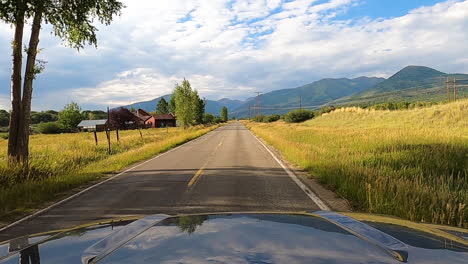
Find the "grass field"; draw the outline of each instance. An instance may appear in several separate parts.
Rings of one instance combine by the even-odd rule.
[[[116,142],[115,131],[112,135],[112,155],[108,154],[106,137],[104,132],[98,132],[99,145],[95,145],[93,133],[85,133],[50,135],[33,135],[30,139],[31,165],[28,171],[8,167],[6,154],[7,140],[0,139],[0,220],[8,221],[30,212],[45,202],[53,200],[63,196],[64,192],[80,185],[97,179],[106,174],[114,173],[134,163],[148,158],[209,132],[218,126],[205,127],[200,126],[184,130],[180,128],[158,129],[152,129],[142,130],[143,139],[137,130],[120,131],[120,142]]]
[[[350,201],[354,208],[367,212],[393,215],[416,221],[444,224],[468,228],[468,99],[459,102],[433,106],[428,108],[396,111],[375,111],[356,108],[344,108],[300,124],[288,124],[280,122],[266,124],[250,122],[245,123],[252,131],[282,152],[286,159],[309,171],[311,175]]]

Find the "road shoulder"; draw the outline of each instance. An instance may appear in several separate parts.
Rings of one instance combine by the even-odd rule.
[[[321,184],[306,171],[291,163],[285,159],[281,152],[269,144],[264,140],[256,135],[252,132],[253,135],[259,140],[280,160],[291,170],[291,172],[295,174],[299,180],[309,188],[325,203],[329,206],[332,211],[347,212],[351,212],[352,210],[349,202],[345,199],[339,196],[334,192]]]

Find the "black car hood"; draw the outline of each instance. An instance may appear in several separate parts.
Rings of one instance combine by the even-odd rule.
[[[0,244],[0,263],[203,263],[467,263],[468,255],[468,230],[446,227],[418,224],[393,218],[361,214],[348,214],[355,218],[331,212],[316,212],[314,213],[248,213],[185,215],[179,216],[154,215],[139,219],[129,219],[102,223],[11,240]],[[21,262],[27,258],[30,262]]]

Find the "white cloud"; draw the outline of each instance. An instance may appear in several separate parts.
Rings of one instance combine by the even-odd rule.
[[[164,95],[171,93],[176,84],[181,82],[185,77],[190,81],[192,88],[197,89],[202,96],[219,99],[225,94],[233,96],[239,96],[238,93],[253,92],[253,88],[245,86],[236,86],[210,75],[191,75],[186,77],[182,76],[168,76],[157,72],[153,69],[145,68],[138,68],[129,71],[125,71],[117,75],[115,79],[105,82],[94,88],[81,88],[72,90],[72,97],[80,103],[94,103],[98,102],[104,105],[114,106],[125,105],[134,102],[149,100]],[[221,95],[219,91],[224,91]]]
[[[4,95],[0,95],[0,109],[9,109],[11,108],[11,104],[10,99],[8,96]]]

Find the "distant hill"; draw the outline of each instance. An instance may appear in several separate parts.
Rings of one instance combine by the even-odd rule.
[[[446,99],[446,89],[445,82],[447,77],[461,79],[468,79],[468,75],[464,74],[449,74],[438,71],[434,69],[422,66],[407,66],[386,80],[368,89],[361,92],[332,101],[331,104],[343,104],[347,105],[364,104],[368,104],[393,101],[437,101]],[[461,96],[465,95],[464,91],[460,88]]]
[[[338,79],[324,79],[302,86],[296,88],[277,90],[260,95],[260,104],[262,108],[272,108],[270,109],[262,109],[260,114],[284,113],[289,111],[289,108],[299,107],[301,103],[303,108],[317,108],[324,104],[336,99],[366,90],[375,85],[385,80],[384,78],[368,77],[361,77],[353,79],[342,78]],[[243,104],[233,111],[229,111],[233,116],[240,117],[244,117],[249,115],[249,106],[253,106],[257,104],[255,97],[249,99]]]
[[[226,98],[224,98],[217,101],[211,100],[206,100],[206,104],[205,109],[206,113],[210,113],[219,116],[221,111],[222,107],[225,106],[230,110],[236,108],[243,103],[239,100],[233,100]],[[122,107],[129,108],[142,109],[149,112],[152,112],[156,110],[156,106],[160,99],[164,97],[166,101],[169,101],[171,97],[171,93],[148,101],[138,102],[128,105]]]
[[[219,100],[216,102],[222,105],[222,106],[226,106],[227,108],[232,110],[237,108],[244,103],[243,101],[239,100],[234,100],[226,98],[224,98]]]
[[[327,78],[295,88],[276,90],[260,95],[261,114],[282,114],[300,106],[307,109],[316,109],[326,105],[355,105],[372,104],[384,102],[413,101],[439,101],[447,99],[445,81],[447,77],[468,80],[468,74],[448,74],[425,66],[407,66],[387,79],[374,77],[360,77],[352,79],[342,78],[335,79]],[[239,117],[249,117],[249,106],[257,105],[257,97],[251,97],[244,101],[225,98],[216,101],[212,100],[206,100],[206,112],[219,115],[222,107],[227,106],[230,116]],[[156,105],[161,97],[148,101],[135,103],[124,107],[142,108],[147,111],[155,111]],[[468,98],[468,87],[458,89],[460,98]],[[165,100],[170,100],[170,95],[164,95]]]

